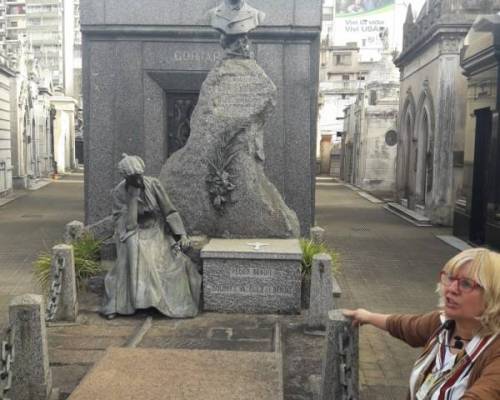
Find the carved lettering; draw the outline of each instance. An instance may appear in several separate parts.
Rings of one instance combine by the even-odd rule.
[[[227,76],[224,80],[224,85],[217,89],[214,98],[214,106],[223,112],[235,115],[247,115],[253,113],[258,105],[250,99],[255,98],[255,93],[259,91],[259,86],[254,82],[259,81],[251,74],[245,77],[239,76],[235,77]]]
[[[218,51],[212,52],[205,51],[187,50],[179,50],[174,52],[173,56],[175,61],[180,62],[193,62],[193,61],[214,63],[222,58],[222,52]]]
[[[233,267],[230,272],[230,277],[238,277],[236,278],[245,277],[276,277],[278,271],[271,269],[267,268],[243,267]]]
[[[295,293],[292,286],[278,284],[271,286],[262,284],[262,282],[255,282],[253,283],[245,283],[237,284],[233,283],[221,284],[213,284],[209,286],[209,289],[212,294],[225,294],[257,296],[266,296],[270,295],[284,297],[295,297]]]

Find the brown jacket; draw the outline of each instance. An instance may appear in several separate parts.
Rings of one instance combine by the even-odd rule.
[[[471,371],[467,389],[464,395],[461,399],[466,400],[500,400],[500,337],[499,335],[477,359]],[[438,310],[424,315],[391,315],[387,321],[387,328],[389,333],[393,336],[402,340],[413,347],[424,347],[441,324]]]

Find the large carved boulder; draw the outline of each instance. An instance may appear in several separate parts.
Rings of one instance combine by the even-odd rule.
[[[181,215],[190,234],[204,234],[210,237],[230,237],[234,238],[257,237],[280,238],[299,237],[299,223],[295,212],[288,208],[277,190],[264,173],[263,125],[275,108],[276,87],[253,59],[228,59],[223,61],[210,72],[202,86],[198,102],[191,119],[191,133],[186,145],[171,156],[162,168],[160,179]]]

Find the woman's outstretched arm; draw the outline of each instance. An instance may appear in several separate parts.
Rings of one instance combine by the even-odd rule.
[[[368,324],[372,325],[380,329],[387,331],[387,320],[390,315],[388,314],[374,313],[369,311],[365,309],[360,308],[355,310],[346,309],[342,310],[344,316],[351,319],[354,326],[359,326],[363,325]]]

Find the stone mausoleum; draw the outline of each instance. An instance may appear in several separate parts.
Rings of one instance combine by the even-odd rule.
[[[464,189],[465,197],[455,204],[454,223],[453,231],[456,236],[478,245],[486,245],[500,249],[500,161],[499,121],[500,99],[498,91],[500,64],[498,57],[500,49],[500,15],[479,16],[466,38],[461,58],[461,65],[467,78],[467,98],[464,164]]]
[[[398,151],[397,160],[396,195],[401,205],[429,219],[432,224],[452,225],[454,202],[463,197],[464,144],[466,115],[466,81],[460,66],[460,53],[464,39],[474,20],[478,14],[489,14],[500,10],[500,0],[469,0],[465,1],[447,0],[427,0],[415,21],[410,7],[404,26],[403,51],[395,61],[401,72]]]
[[[110,190],[120,179],[116,166],[123,153],[139,155],[145,160],[147,175],[158,176],[165,161],[186,143],[190,130],[190,116],[196,104],[201,85],[210,70],[218,63],[222,56],[218,33],[210,27],[207,12],[219,4],[220,0],[194,0],[187,2],[167,0],[81,0],[81,22],[83,37],[83,88],[85,143],[85,198],[86,224],[95,223],[109,215],[111,208]],[[314,220],[314,166],[321,9],[321,0],[252,0],[249,4],[267,14],[263,24],[250,34],[253,50],[257,61],[278,88],[277,108],[264,127],[265,173],[281,194],[287,205],[297,213],[303,235],[307,233]]]

